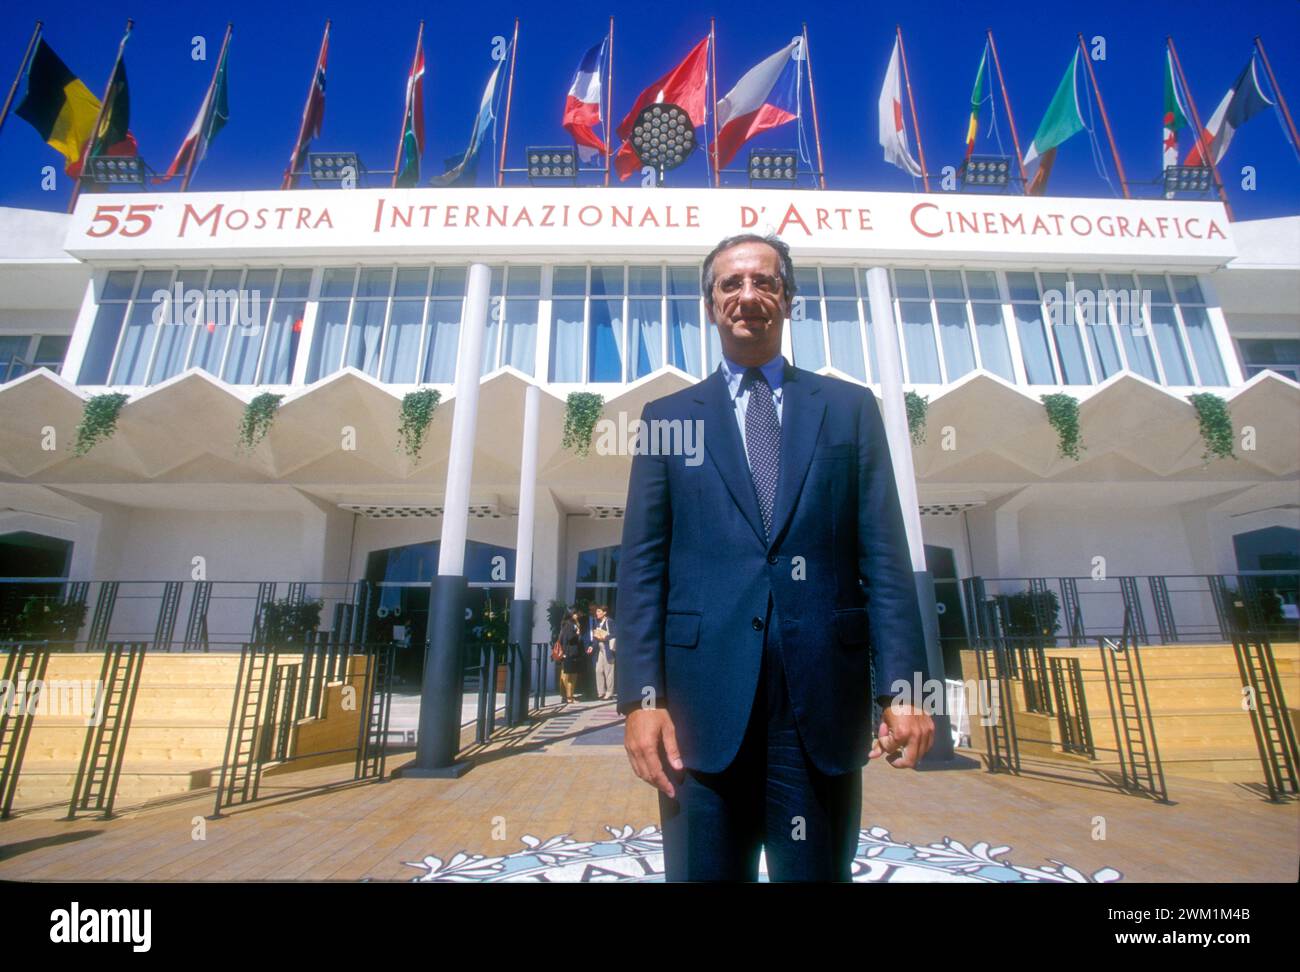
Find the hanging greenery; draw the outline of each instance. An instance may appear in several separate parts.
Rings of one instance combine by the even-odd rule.
[[[1226,400],[1212,392],[1189,395],[1189,400],[1197,412],[1200,432],[1206,448],[1201,457],[1208,462],[1211,458],[1236,458],[1233,449],[1234,431]]]
[[[604,397],[598,393],[572,392],[567,396],[565,422],[562,444],[565,449],[572,449],[580,456],[585,458],[589,453],[594,427],[604,407]]]
[[[915,392],[908,390],[904,395],[909,431],[912,443],[918,446],[926,441],[926,422],[929,396],[922,396]]]
[[[1060,455],[1078,461],[1080,457],[1081,441],[1078,415],[1079,403],[1075,397],[1064,393],[1041,395],[1041,400],[1046,408],[1048,419],[1057,434]]]
[[[434,389],[420,389],[404,395],[401,405],[401,419],[399,430],[403,452],[413,460],[418,460],[425,436],[441,397],[440,392]]]
[[[74,455],[84,456],[99,442],[110,437],[114,434],[119,413],[129,396],[123,393],[106,393],[93,396],[85,401],[82,419],[76,431],[76,440],[73,446]]]
[[[252,399],[245,408],[239,432],[239,445],[245,452],[251,452],[268,434],[281,401],[284,396],[280,394],[264,393]]]

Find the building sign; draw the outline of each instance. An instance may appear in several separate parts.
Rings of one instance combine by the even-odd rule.
[[[1086,264],[1208,267],[1222,265],[1236,255],[1223,205],[1217,202],[1022,197],[943,193],[934,194],[720,189],[527,188],[456,189],[377,189],[87,195],[80,197],[65,245],[71,255],[95,261],[198,258],[421,257],[443,254],[554,256],[704,254],[722,237],[746,231],[780,234],[800,256],[971,264],[1017,260],[1078,267]]]

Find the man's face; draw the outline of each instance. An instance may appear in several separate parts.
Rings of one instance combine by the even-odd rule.
[[[731,360],[746,367],[765,364],[780,352],[783,322],[790,306],[781,277],[780,256],[771,246],[760,242],[746,242],[730,248],[717,255],[713,264],[714,279],[710,318],[717,326],[723,353]]]
[[[600,608],[595,609],[595,616],[598,620],[602,620],[606,616],[606,612]]]

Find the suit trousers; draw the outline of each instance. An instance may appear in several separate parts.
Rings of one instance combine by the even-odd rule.
[[[861,810],[861,771],[830,777],[819,772],[805,753],[796,725],[786,682],[777,620],[769,596],[760,676],[748,725],[735,760],[720,773],[674,772],[675,798],[659,794],[666,874],[668,881],[757,881],[760,850],[765,852],[769,881],[849,881],[857,847]]]
[[[612,697],[615,692],[615,660],[611,657],[606,657],[605,649],[597,647],[596,652],[596,692],[599,699],[606,699]]]

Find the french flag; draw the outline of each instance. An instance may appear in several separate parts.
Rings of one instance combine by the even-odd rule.
[[[583,57],[575,74],[567,95],[562,125],[572,136],[577,144],[579,157],[582,162],[590,162],[597,154],[608,155],[610,150],[593,129],[603,120],[601,110],[602,85],[608,36],[601,43],[589,49]]]
[[[764,60],[747,72],[716,106],[717,134],[717,169],[723,168],[732,160],[743,144],[760,133],[792,121],[798,115],[797,80],[798,63],[795,57],[801,42],[801,38]]]

